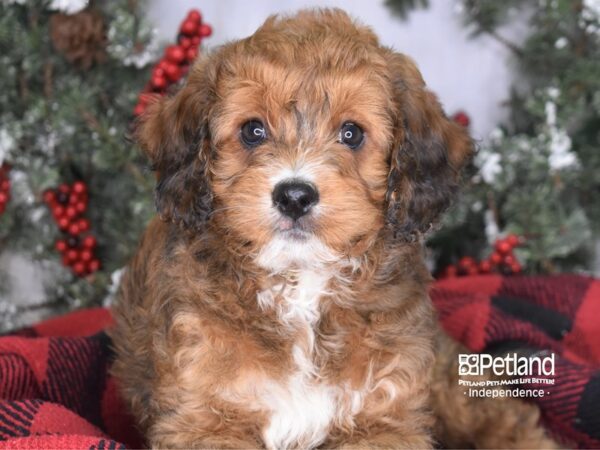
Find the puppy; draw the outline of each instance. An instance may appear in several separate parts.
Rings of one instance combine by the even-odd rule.
[[[157,173],[156,204],[161,219],[152,220],[126,273],[114,311],[116,326],[112,333],[116,354],[114,372],[121,382],[122,391],[151,446],[174,448],[290,448],[341,447],[426,448],[432,446],[434,428],[456,445],[502,444],[479,429],[477,437],[469,429],[483,416],[492,422],[509,423],[510,445],[550,445],[537,425],[537,411],[520,405],[488,415],[483,408],[468,409],[453,383],[433,383],[436,324],[427,292],[431,279],[423,261],[422,238],[452,199],[462,169],[474,150],[466,131],[446,118],[435,96],[428,91],[412,59],[379,45],[376,35],[338,10],[303,11],[290,18],[270,17],[253,36],[224,46],[195,64],[184,87],[174,97],[161,100],[150,109],[139,126],[138,139]],[[474,422],[435,425],[432,405],[443,410],[450,423],[461,413]],[[456,348],[442,340],[445,347],[442,367],[455,359]]]

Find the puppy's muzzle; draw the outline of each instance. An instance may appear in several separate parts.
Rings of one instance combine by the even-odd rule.
[[[318,203],[319,199],[319,195],[317,189],[312,185],[304,181],[298,180],[288,180],[278,183],[275,187],[272,194],[273,203],[278,210],[284,215],[294,220],[296,220],[309,213],[312,207]]]

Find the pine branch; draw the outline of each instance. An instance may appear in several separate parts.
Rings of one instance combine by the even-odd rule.
[[[19,86],[19,95],[20,99],[24,102],[26,102],[29,96],[29,89],[28,87],[26,75],[22,68],[23,67],[19,67],[17,77]]]
[[[386,0],[385,5],[391,9],[394,14],[402,19],[406,19],[410,11],[417,8],[424,8],[424,9],[429,7],[429,0]]]
[[[507,39],[501,35],[496,31],[492,29],[488,29],[486,30],[482,30],[482,32],[487,34],[498,42],[500,43],[510,50],[513,54],[519,58],[524,58],[524,53],[523,49],[516,44]]]
[[[44,84],[43,88],[44,96],[48,99],[52,98],[53,92],[53,66],[50,60],[47,59],[44,65]]]

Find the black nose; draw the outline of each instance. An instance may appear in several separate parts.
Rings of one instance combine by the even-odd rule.
[[[306,182],[290,180],[278,183],[275,187],[272,195],[273,203],[281,213],[295,220],[308,213],[312,207],[318,202],[319,196],[316,188]]]

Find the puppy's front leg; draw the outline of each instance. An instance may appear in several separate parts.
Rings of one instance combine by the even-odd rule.
[[[253,449],[264,447],[263,443],[257,439],[257,434],[252,430],[252,426],[234,418],[208,409],[197,411],[178,411],[164,415],[148,429],[148,439],[150,447],[154,449]]]
[[[386,449],[429,449],[433,448],[431,438],[428,433],[413,433],[410,435],[403,435],[396,431],[393,432],[383,433],[363,439],[352,440],[339,446],[338,448],[344,450]]]
[[[354,419],[355,427],[337,433],[333,432],[330,446],[342,449],[427,449],[433,447],[432,430],[434,422],[433,416],[425,407],[428,396],[427,392],[422,390],[415,390],[412,396],[395,399],[391,405],[384,398],[373,399],[368,402],[372,407],[367,406]]]

